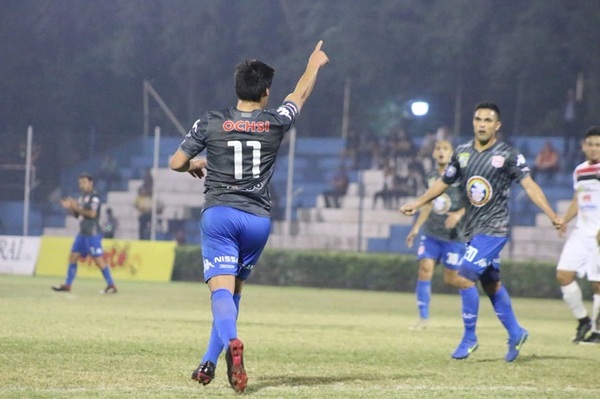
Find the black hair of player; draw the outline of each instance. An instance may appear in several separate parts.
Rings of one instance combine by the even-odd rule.
[[[255,102],[259,102],[266,94],[266,90],[271,87],[275,71],[272,67],[258,60],[247,60],[237,65],[235,69],[234,77],[236,94],[239,100]]]
[[[94,181],[93,176],[91,174],[87,173],[81,173],[78,178],[81,179],[86,179],[92,182]]]
[[[496,103],[490,102],[481,102],[476,105],[474,112],[475,112],[480,109],[486,109],[491,110],[495,112],[498,118],[499,121],[500,119],[500,115],[501,115],[499,107]]]
[[[592,136],[600,136],[600,126],[592,126],[586,131],[584,139]]]

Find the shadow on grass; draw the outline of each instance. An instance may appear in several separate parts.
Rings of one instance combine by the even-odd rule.
[[[527,363],[539,361],[550,361],[554,360],[558,361],[573,360],[582,361],[586,360],[576,356],[557,356],[549,355],[545,356],[543,355],[541,356],[534,354],[530,355],[520,355],[513,363],[517,364],[522,363]],[[504,358],[498,358],[478,359],[466,360],[470,362],[481,363],[492,363],[496,362],[501,363],[506,363]],[[591,364],[596,364],[595,361],[589,360],[587,361]]]
[[[248,393],[256,393],[264,388],[273,387],[279,387],[286,386],[290,387],[309,386],[319,386],[354,381],[373,381],[382,379],[382,375],[375,375],[371,376],[363,374],[358,375],[332,376],[302,376],[276,375],[259,377],[249,385],[245,392]],[[401,378],[414,378],[414,375],[394,375],[387,378],[393,380]]]

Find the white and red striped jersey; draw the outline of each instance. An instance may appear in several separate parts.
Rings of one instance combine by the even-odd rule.
[[[600,163],[591,164],[587,161],[578,165],[575,169],[573,175],[573,186],[577,196],[578,206],[578,215],[576,227],[582,234],[595,236],[600,229]]]

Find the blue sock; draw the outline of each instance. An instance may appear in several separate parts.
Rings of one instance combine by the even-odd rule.
[[[228,345],[230,340],[237,337],[237,328],[236,324],[237,316],[237,311],[232,293],[226,289],[221,288],[214,291],[211,298],[212,303],[213,323],[223,345]]]
[[[416,291],[417,302],[419,313],[421,319],[429,319],[429,307],[431,295],[431,280],[417,280]]]
[[[224,345],[220,338],[217,330],[213,321],[211,332],[208,344],[207,350],[202,359],[202,362],[211,361],[216,366],[220,355],[224,348]],[[239,305],[241,298],[241,294],[234,294],[233,299],[236,309],[236,310],[239,315]]]
[[[114,286],[114,284],[110,270],[110,268],[107,264],[102,270],[102,273],[106,281],[108,286]]]
[[[476,286],[459,290],[462,301],[462,315],[464,327],[464,338],[476,340],[476,328],[479,306],[479,294]]]
[[[71,286],[76,276],[77,272],[77,263],[70,263],[68,266],[67,275],[65,283],[65,285],[70,286]]]
[[[502,323],[508,332],[510,338],[520,337],[521,333],[521,328],[518,323],[511,304],[511,300],[508,292],[503,285],[494,295],[488,295],[498,318]]]

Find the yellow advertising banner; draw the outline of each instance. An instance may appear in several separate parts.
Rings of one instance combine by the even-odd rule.
[[[170,281],[174,262],[176,241],[135,241],[112,239],[103,239],[102,244],[104,252],[104,258],[111,268],[111,273],[116,282],[120,280],[156,281]],[[44,236],[41,240],[41,246],[37,262],[35,274],[42,276],[64,276],[67,270],[69,257],[74,238],[56,237],[48,237]],[[95,277],[101,279],[102,275],[91,258],[87,257],[78,261],[77,277]]]

